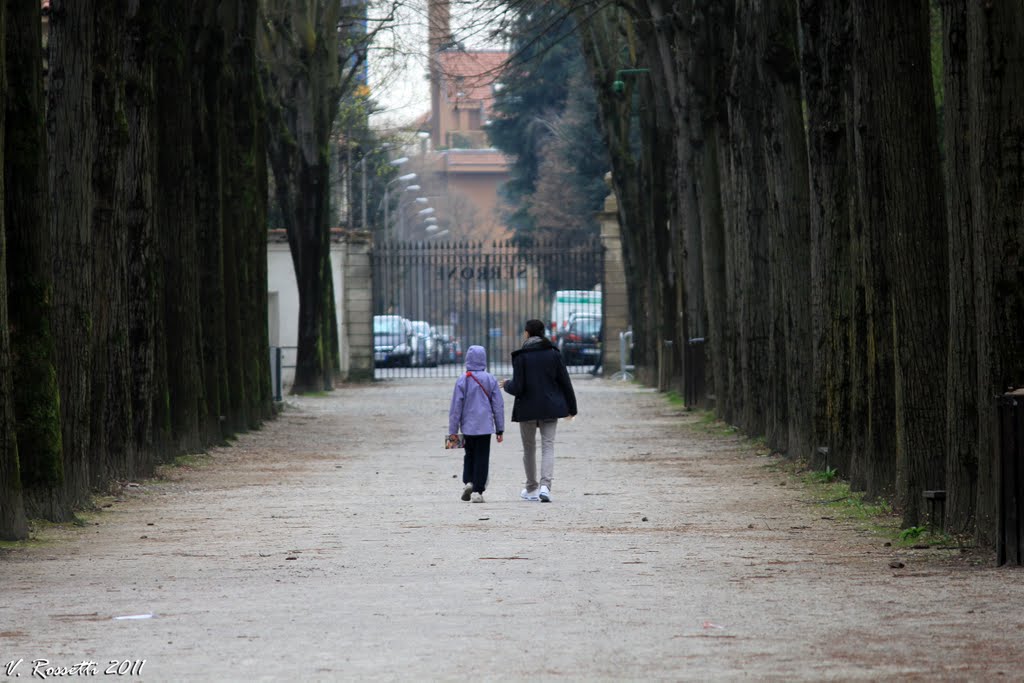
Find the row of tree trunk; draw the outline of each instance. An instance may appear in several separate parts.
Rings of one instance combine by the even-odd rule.
[[[764,436],[772,448],[840,471],[856,489],[894,501],[908,526],[929,522],[924,491],[946,491],[945,528],[991,542],[996,531],[997,395],[1024,384],[1024,163],[1024,6],[1019,1],[837,0],[637,0],[611,5],[576,8],[587,61],[599,94],[602,130],[610,151],[619,204],[637,344],[634,355],[642,380],[676,390],[688,339],[705,337],[709,406],[751,436]],[[940,126],[936,92],[945,93]]]
[[[257,427],[272,411],[266,319],[266,201],[265,126],[255,47],[257,0],[210,3],[194,0],[157,3],[123,0],[52,0],[49,13],[48,70],[45,81],[38,2],[0,2],[2,117],[3,223],[0,227],[0,538],[25,538],[27,517],[66,521],[100,487],[151,473],[156,463],[224,441],[238,431]]]

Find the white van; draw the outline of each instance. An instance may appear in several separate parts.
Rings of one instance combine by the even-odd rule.
[[[602,291],[598,288],[593,290],[557,290],[553,298],[549,328],[551,340],[556,342],[558,337],[567,328],[571,314],[602,316]]]

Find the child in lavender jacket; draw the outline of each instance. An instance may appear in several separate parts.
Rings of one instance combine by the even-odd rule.
[[[456,381],[449,412],[449,435],[455,435],[461,430],[464,437],[465,449],[462,478],[464,486],[461,500],[482,503],[488,477],[490,444],[490,435],[496,432],[498,444],[503,441],[504,421],[504,405],[502,393],[495,378],[486,371],[486,351],[482,346],[474,345],[469,347],[466,354],[466,373]]]

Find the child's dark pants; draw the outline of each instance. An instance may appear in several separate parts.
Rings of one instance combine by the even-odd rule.
[[[463,483],[472,483],[474,492],[482,493],[485,491],[489,470],[489,455],[491,439],[490,433],[482,435],[464,435],[465,447],[463,478]]]

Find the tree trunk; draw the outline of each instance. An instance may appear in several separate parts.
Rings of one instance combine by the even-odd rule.
[[[947,330],[948,302],[948,261],[945,218],[941,197],[942,188],[929,51],[928,6],[926,0],[893,4],[872,0],[854,0],[854,15],[859,57],[855,67],[858,115],[857,127],[862,143],[858,150],[858,170],[865,223],[873,233],[888,274],[893,349],[896,480],[897,499],[906,526],[915,526],[922,520],[923,490],[943,488],[944,463],[946,336],[935,339],[934,330]]]
[[[776,399],[776,423],[788,454],[794,457],[810,457],[814,448],[811,389],[813,378],[813,347],[811,339],[811,270],[808,162],[802,107],[797,30],[798,26],[796,0],[772,0],[763,4],[757,35],[759,73],[765,95],[764,146],[767,179],[769,184],[772,268],[773,354],[776,363],[771,385],[785,387],[785,393]]]
[[[257,183],[253,174],[257,159],[253,155],[253,131],[257,123],[253,102],[257,94],[246,91],[253,87],[256,2],[252,0],[231,5],[233,12],[225,17],[225,55],[224,86],[220,95],[222,117],[232,125],[225,125],[222,150],[223,188],[222,192],[224,264],[224,307],[222,311],[225,333],[227,396],[227,427],[232,431],[247,430],[253,422],[251,388],[245,380],[256,348],[249,346],[245,328],[252,307],[250,286],[252,265],[248,253],[248,238],[255,226],[250,222],[254,211],[251,205],[257,201],[253,187]]]
[[[295,271],[299,297],[298,344],[293,393],[332,389],[328,315],[334,310],[334,302],[325,300],[331,291],[324,279],[330,277],[329,234],[329,140],[340,97],[338,78],[338,41],[346,38],[345,32],[337,30],[339,4],[317,2],[292,6],[286,3],[290,16],[275,15],[267,17],[269,59],[264,60],[264,91],[268,97],[268,139],[270,163],[274,173],[278,202],[283,214]],[[291,15],[300,16],[312,31],[310,35],[295,36],[297,28]],[[305,44],[305,48],[296,51],[294,45]]]
[[[245,157],[249,168],[248,179],[241,184],[248,199],[243,205],[248,207],[247,224],[244,240],[248,275],[245,287],[247,305],[244,326],[248,361],[246,373],[247,395],[250,399],[250,427],[257,427],[260,419],[272,417],[274,410],[270,379],[269,332],[267,321],[268,299],[267,218],[268,187],[266,106],[261,91],[254,42],[258,13],[256,0],[246,0],[247,11],[252,13],[243,24],[246,28],[240,30],[241,43],[246,49],[244,58],[240,60],[239,73],[245,75],[247,85],[239,90],[246,95],[234,101],[248,112],[235,117],[238,124],[235,129],[248,153]]]
[[[969,126],[967,16],[967,0],[942,0],[941,5],[943,21],[943,39],[945,178],[950,270],[949,339],[946,411],[946,495],[944,517],[946,530],[959,534],[973,532],[978,476],[978,396],[974,278],[974,256],[970,168]]]
[[[850,474],[851,455],[850,432],[864,427],[852,423],[852,402],[851,368],[862,360],[852,357],[850,332],[855,285],[851,268],[851,230],[849,208],[850,185],[850,155],[845,106],[848,88],[849,33],[847,0],[800,0],[800,17],[802,32],[802,70],[808,122],[808,154],[810,170],[812,257],[811,261],[814,363],[813,396],[815,442],[828,448],[827,458],[821,464],[835,468],[845,476]]]
[[[1024,81],[1024,7],[1018,2],[968,3],[968,55],[970,167],[977,331],[979,432],[978,450],[979,468],[977,523],[979,539],[990,544],[995,538],[996,502],[999,496],[997,415],[994,397],[1013,387],[1024,386],[1024,346],[1021,342],[1021,322],[1024,318],[1024,131],[1024,103],[1021,99],[1021,85]]]
[[[678,129],[674,122],[666,87],[659,83],[656,69],[638,76],[637,91],[644,105],[636,108],[641,134],[641,193],[652,200],[646,202],[641,229],[651,266],[647,284],[652,326],[655,358],[653,382],[661,391],[680,391],[681,351],[685,334],[685,308],[680,309],[680,303],[686,301],[685,286],[680,268],[684,268],[687,261],[683,236],[678,213],[680,187],[674,184],[676,174]],[[647,37],[641,34],[638,39],[638,62],[650,64],[654,60]],[[699,226],[688,226],[686,230],[699,230]]]
[[[194,101],[197,108],[193,130],[194,160],[198,181],[196,185],[197,246],[199,257],[199,285],[203,304],[200,311],[201,344],[205,411],[200,416],[203,443],[219,443],[223,442],[230,403],[227,376],[226,308],[225,282],[224,207],[224,162],[222,146],[223,129],[226,125],[220,101],[230,93],[224,78],[224,31],[214,5],[197,7],[201,20],[196,39],[196,58],[193,64]]]
[[[93,207],[92,176],[96,137],[92,91],[93,79],[93,20],[97,8],[92,0],[52,0],[49,24],[49,85],[47,115],[50,159],[50,232],[53,248],[53,303],[57,377],[60,390],[64,483],[62,509],[66,511],[85,505],[89,501],[91,444],[90,425],[92,402],[91,377],[92,339],[92,252],[91,223]]]
[[[92,340],[91,471],[91,484],[99,489],[114,479],[124,479],[134,475],[131,432],[131,383],[128,341],[127,228],[120,220],[125,215],[121,168],[126,151],[124,85],[122,74],[125,26],[119,0],[97,0],[94,18],[93,89],[94,115],[97,127],[96,150],[92,166],[93,205],[92,210]]]
[[[728,41],[732,28],[732,18],[727,2],[717,0],[708,4],[699,17],[702,22],[697,25],[693,41],[693,61],[690,74],[695,111],[699,118],[699,127],[693,131],[695,151],[695,192],[700,201],[700,218],[702,229],[702,254],[706,324],[705,330],[706,391],[715,397],[713,404],[719,417],[726,418],[724,408],[729,405],[733,389],[732,379],[727,373],[727,295],[726,262],[729,248],[725,240],[725,211],[723,205],[722,170],[719,143],[727,125],[724,92],[724,68],[727,63]]]
[[[194,159],[191,144],[182,144],[182,140],[191,142],[197,102],[191,83],[191,50],[195,20],[192,2],[161,3],[159,10],[160,33],[157,45],[156,77],[157,81],[157,168],[156,227],[163,256],[164,290],[163,336],[165,340],[168,384],[167,402],[171,443],[174,452],[197,452],[202,445],[200,420],[206,413],[202,381],[202,372],[197,221],[195,203],[197,191]]]
[[[67,519],[71,512],[61,503],[63,473],[59,397],[55,364],[55,344],[51,325],[53,285],[50,267],[52,249],[49,232],[47,181],[47,153],[42,82],[41,27],[38,8],[31,3],[9,2],[6,23],[6,70],[9,96],[5,98],[4,196],[10,200],[4,203],[7,246],[8,316],[10,325],[12,382],[21,478],[28,517],[56,520]]]
[[[22,493],[14,413],[14,397],[12,391],[11,343],[7,312],[8,293],[6,264],[7,252],[4,224],[7,211],[6,169],[0,167],[0,232],[0,540],[18,540],[27,538],[28,532]],[[7,54],[8,48],[6,3],[0,3],[0,93],[7,99]],[[6,111],[0,107],[0,158],[6,158],[7,149],[5,145]]]
[[[732,230],[727,239],[735,246],[731,279],[737,292],[732,329],[736,339],[736,380],[739,392],[737,422],[746,434],[753,436],[765,435],[770,447],[777,449],[784,444],[784,435],[777,429],[769,430],[769,405],[775,405],[785,391],[784,378],[776,377],[769,353],[770,319],[769,298],[770,286],[769,255],[768,188],[762,143],[764,117],[762,92],[759,84],[754,43],[757,26],[750,0],[741,0],[736,3],[735,34],[730,62],[730,79],[728,93],[730,167],[734,209]]]
[[[127,234],[127,261],[126,288],[129,293],[127,315],[129,358],[131,377],[131,439],[136,456],[136,470],[142,475],[149,475],[167,444],[159,438],[160,431],[154,423],[158,412],[153,408],[156,401],[163,405],[167,390],[166,377],[161,380],[157,370],[158,326],[163,314],[161,291],[161,262],[154,220],[154,159],[153,102],[155,94],[153,52],[152,45],[156,10],[152,3],[129,3],[124,10],[126,25],[123,64],[124,85],[125,151],[121,159],[119,184],[125,198],[117,205],[122,215],[118,218]]]

